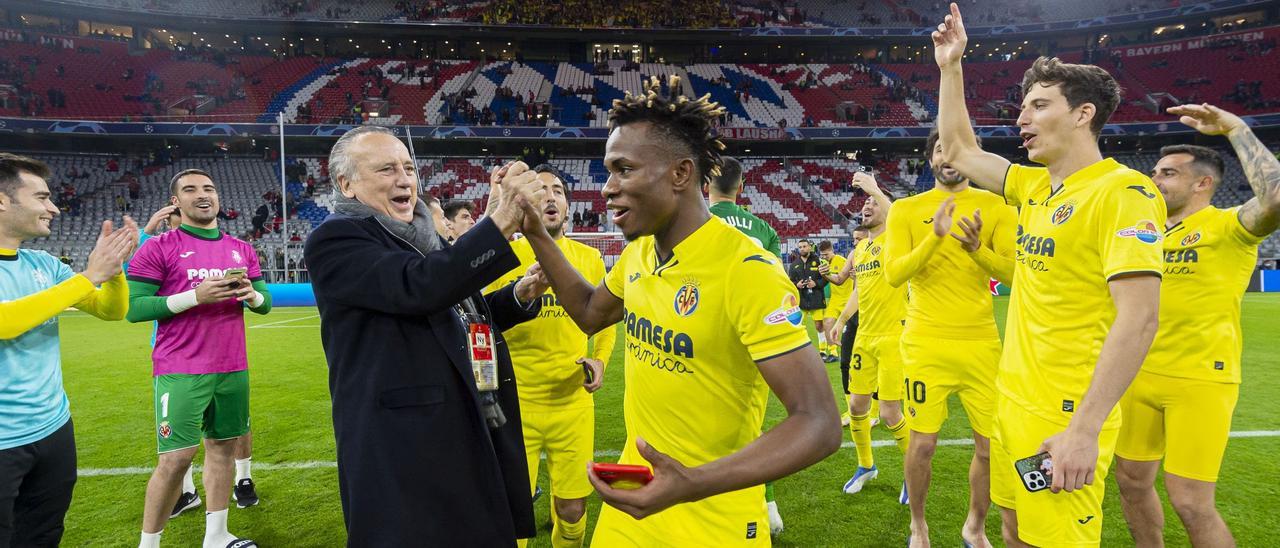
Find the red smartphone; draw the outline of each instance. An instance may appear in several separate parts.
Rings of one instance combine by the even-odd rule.
[[[647,466],[604,463],[591,463],[592,470],[598,477],[615,489],[638,489],[653,480],[653,473]]]

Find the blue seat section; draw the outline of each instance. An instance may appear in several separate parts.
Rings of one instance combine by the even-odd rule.
[[[334,68],[344,63],[342,60],[320,66],[302,78],[280,91],[269,103],[265,113],[259,116],[257,122],[262,123],[275,123],[277,114],[283,111],[288,104],[302,88],[319,78],[325,75]]]
[[[727,87],[713,84],[706,79],[694,74],[689,74],[690,82],[694,89],[695,95],[700,97],[705,94],[710,93],[712,101],[718,102],[721,106],[727,109],[728,113],[750,121],[750,117],[739,100],[735,98],[734,91]],[[730,77],[731,83],[734,78]]]

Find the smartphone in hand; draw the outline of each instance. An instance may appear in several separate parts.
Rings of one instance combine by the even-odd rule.
[[[592,470],[599,478],[607,483],[612,487],[618,489],[637,489],[647,484],[653,480],[653,473],[647,466],[604,463],[596,463],[591,463]]]

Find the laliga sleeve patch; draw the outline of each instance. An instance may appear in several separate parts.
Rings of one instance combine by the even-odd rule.
[[[794,326],[800,326],[803,319],[803,313],[799,307],[799,303],[797,297],[788,293],[782,298],[781,306],[768,314],[764,319],[764,323],[768,325],[776,325],[788,322]]]
[[[1141,242],[1149,244],[1158,242],[1161,238],[1160,232],[1154,222],[1145,220],[1139,222],[1133,227],[1125,228],[1118,231],[1116,235],[1121,238],[1135,238]]]

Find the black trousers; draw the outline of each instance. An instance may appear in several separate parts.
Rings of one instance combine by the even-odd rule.
[[[43,439],[21,446],[0,450],[0,548],[58,547],[64,531],[64,517],[71,503],[73,489],[76,482],[76,452],[73,426],[70,419],[65,425]]]
[[[846,396],[850,394],[848,387],[850,379],[850,362],[858,325],[859,315],[855,312],[853,316],[850,318],[841,334],[840,349],[840,367],[842,378],[842,388]]]

